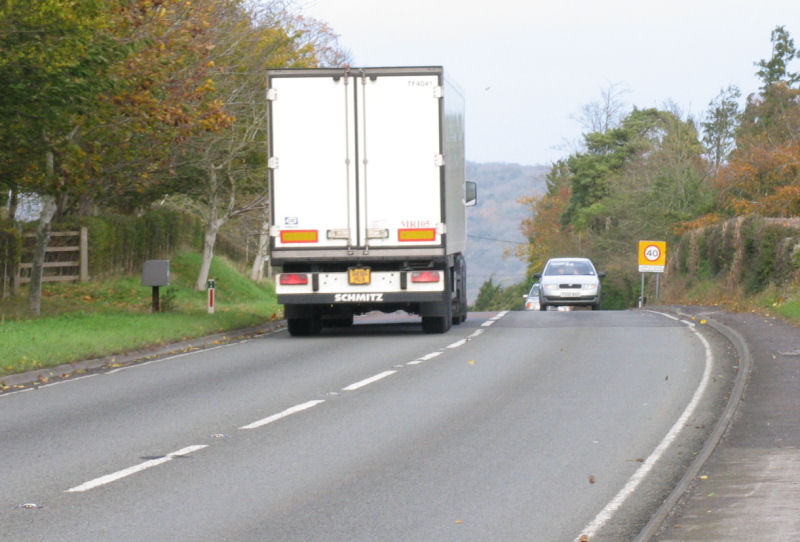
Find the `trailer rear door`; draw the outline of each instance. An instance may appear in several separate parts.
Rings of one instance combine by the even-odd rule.
[[[376,247],[419,245],[435,245],[440,243],[442,215],[441,200],[440,100],[441,87],[437,75],[387,75],[360,79],[357,85],[359,109],[358,122],[358,168],[359,192],[362,196],[360,208],[361,239],[366,238],[369,246]]]
[[[271,119],[271,158],[274,225],[278,232],[273,232],[275,247],[340,247],[356,245],[356,210],[354,117],[351,80],[343,77],[277,77],[270,81]]]

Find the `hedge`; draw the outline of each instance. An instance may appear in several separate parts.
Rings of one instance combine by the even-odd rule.
[[[779,285],[800,280],[800,219],[788,219],[768,218],[753,215],[737,218],[688,232],[681,237],[671,258],[668,272],[687,275],[701,279],[724,279],[729,286],[742,286],[747,294],[758,293],[771,284]]]
[[[82,217],[52,225],[52,231],[75,229],[85,225],[88,229],[89,245],[89,268],[91,276],[95,277],[105,275],[135,273],[140,272],[144,261],[151,259],[168,259],[178,251],[186,249],[201,252],[203,243],[203,221],[192,215],[175,209],[163,208],[148,211],[141,216],[115,215],[105,215],[94,217]],[[215,252],[226,256],[236,262],[243,263],[245,250],[221,234],[217,240]]]

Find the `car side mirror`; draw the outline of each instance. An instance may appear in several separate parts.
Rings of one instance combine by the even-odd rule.
[[[599,272],[598,275],[599,278],[605,278],[607,274],[604,272]]]
[[[535,273],[534,276],[534,278],[539,279],[541,279],[542,275],[541,273]]]

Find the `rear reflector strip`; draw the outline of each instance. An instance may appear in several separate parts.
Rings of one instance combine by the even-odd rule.
[[[440,273],[437,271],[416,271],[411,273],[411,283],[436,283],[440,281]]]
[[[402,242],[427,241],[435,241],[436,237],[436,228],[420,228],[416,229],[398,229],[398,240]]]
[[[281,273],[279,279],[279,283],[282,285],[304,285],[308,284],[308,275],[304,273]]]
[[[280,232],[280,238],[282,243],[318,243],[318,230],[286,230]]]

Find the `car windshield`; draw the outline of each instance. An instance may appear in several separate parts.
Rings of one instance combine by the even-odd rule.
[[[529,297],[536,296],[538,296],[539,292],[539,285],[538,283],[533,285],[529,293]]]
[[[544,275],[548,276],[571,275],[595,275],[594,271],[592,267],[588,262],[582,261],[560,261],[558,262],[550,262],[545,270]]]

